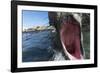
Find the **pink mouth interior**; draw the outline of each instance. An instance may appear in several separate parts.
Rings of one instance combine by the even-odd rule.
[[[60,32],[60,35],[61,39],[65,46],[67,51],[73,56],[77,59],[81,59],[81,54],[82,56],[81,52],[80,48],[81,50],[80,43],[80,39],[81,41],[80,36],[80,28],[79,24],[75,22],[74,24],[74,21],[70,23],[65,22],[67,23],[63,24],[62,24]]]
[[[63,42],[65,46],[67,51],[73,56],[78,59],[81,59],[81,55],[80,46],[80,39],[78,37],[74,37],[74,39],[70,37],[68,38],[65,37],[64,39],[64,36],[62,36],[63,40],[61,41]]]

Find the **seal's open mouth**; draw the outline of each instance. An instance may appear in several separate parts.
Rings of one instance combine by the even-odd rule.
[[[79,47],[81,46],[77,47],[73,45],[71,46],[65,46],[67,45],[63,43],[63,42],[62,40],[63,49],[64,47],[64,51],[66,55],[66,57],[67,55],[69,59],[82,59],[83,58],[81,52],[80,48]],[[74,44],[77,45],[77,44],[78,43]]]
[[[66,21],[65,19],[61,25],[60,34],[61,41],[64,49],[64,51],[67,57],[68,55],[69,59],[82,59],[81,46],[80,47],[81,43],[81,39],[80,35],[81,37],[80,24],[72,17],[68,18]]]

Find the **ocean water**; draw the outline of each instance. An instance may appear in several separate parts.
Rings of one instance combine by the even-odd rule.
[[[44,30],[46,31],[42,31],[28,32],[23,32],[22,41],[22,62],[32,62],[43,61],[58,60],[65,60],[62,54],[63,53],[58,52],[52,48],[55,47],[53,45],[53,41],[52,40],[53,36],[51,30]]]
[[[46,31],[42,31],[28,32],[23,32],[22,41],[22,62],[32,62],[47,61],[56,61],[65,60],[64,56],[63,56],[62,52],[57,52],[59,51],[55,50],[54,46],[55,48],[53,40],[54,37],[53,34],[51,30],[44,30]],[[83,47],[85,51],[85,59],[90,59],[90,41],[89,43],[90,36],[89,31],[85,32],[84,30],[83,35],[83,46],[85,47]]]

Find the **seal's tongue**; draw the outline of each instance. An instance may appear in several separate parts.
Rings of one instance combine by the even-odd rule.
[[[75,20],[73,20],[75,19],[70,17],[70,19],[66,20],[63,21],[63,25],[62,23],[61,26],[60,33],[61,41],[63,44],[63,46],[65,53],[69,58],[70,59],[74,59],[72,58],[77,59],[81,59],[82,57],[81,51],[80,48],[81,50],[80,43],[81,45],[80,31],[80,24]]]

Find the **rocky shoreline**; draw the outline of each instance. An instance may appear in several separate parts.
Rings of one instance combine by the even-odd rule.
[[[31,32],[42,31],[51,30],[55,30],[55,28],[51,26],[35,26],[37,27],[28,28],[23,30],[22,32]]]

